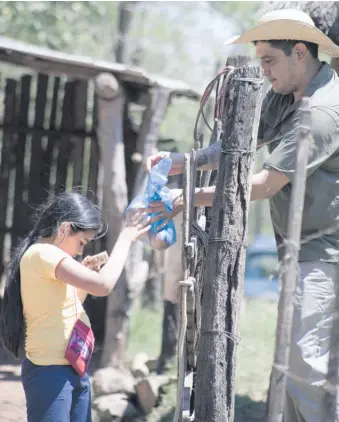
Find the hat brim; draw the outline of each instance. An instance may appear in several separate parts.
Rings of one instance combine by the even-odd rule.
[[[233,37],[226,41],[225,45],[236,44],[244,44],[256,41],[264,41],[286,39],[305,41],[311,42],[319,45],[319,51],[323,52],[331,56],[338,57],[339,55],[339,47],[328,37],[321,31],[315,27],[304,23],[287,19],[280,19],[261,23],[259,24],[242,35]]]

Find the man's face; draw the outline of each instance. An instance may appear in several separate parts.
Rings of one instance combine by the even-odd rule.
[[[296,91],[296,89],[298,78],[298,62],[295,51],[293,50],[291,56],[286,56],[282,50],[273,47],[267,42],[256,42],[256,56],[259,60],[264,72],[264,76],[268,78],[272,86],[273,91],[279,94],[286,95]]]

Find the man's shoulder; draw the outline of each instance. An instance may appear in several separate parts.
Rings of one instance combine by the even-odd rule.
[[[337,137],[337,133],[339,125],[339,118],[338,111],[332,107],[324,106],[311,105],[311,127],[313,135],[314,136],[323,138],[324,137],[336,135]]]
[[[333,79],[326,84],[318,88],[313,94],[310,98],[311,106],[320,107],[327,107],[335,109],[339,112],[339,79],[336,75]]]

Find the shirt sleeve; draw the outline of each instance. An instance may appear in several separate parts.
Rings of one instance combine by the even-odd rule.
[[[61,249],[56,246],[48,244],[41,244],[38,253],[41,266],[41,271],[43,275],[47,277],[56,280],[55,274],[55,270],[58,264],[64,259],[71,256],[65,252]]]
[[[326,109],[321,108],[312,108],[312,123],[311,130],[313,141],[310,147],[310,153],[307,168],[307,177],[311,176],[329,157],[334,154],[339,147],[339,137],[336,120],[330,114]],[[289,131],[283,134],[278,145],[273,151],[264,164],[264,168],[270,169],[276,169],[282,173],[292,181],[296,166],[296,148],[299,137],[300,111],[297,111],[294,115]]]

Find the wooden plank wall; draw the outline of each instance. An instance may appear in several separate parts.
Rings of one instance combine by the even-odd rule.
[[[27,233],[31,227],[30,218],[35,209],[52,195],[66,189],[75,188],[97,202],[98,191],[99,151],[95,133],[95,103],[94,90],[90,81],[61,78],[39,73],[40,74],[25,74],[17,80],[10,78],[2,79],[0,90],[0,99],[3,111],[0,116],[0,276],[3,271],[5,263],[9,260],[11,251],[18,243],[19,239]],[[103,247],[103,241],[97,241],[88,247],[87,253],[95,253]]]

